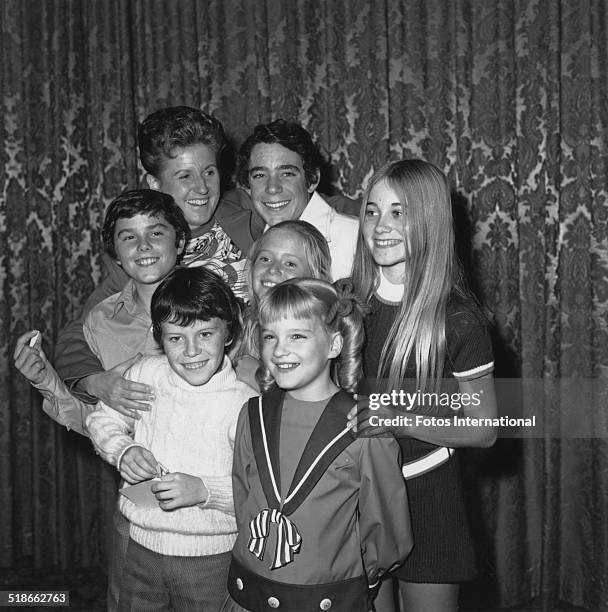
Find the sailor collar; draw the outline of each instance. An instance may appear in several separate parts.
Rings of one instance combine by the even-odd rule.
[[[284,391],[277,388],[261,397],[249,399],[248,410],[253,450],[260,479],[268,507],[262,510],[250,523],[251,536],[248,549],[262,560],[270,523],[279,523],[277,545],[272,570],[293,561],[293,554],[298,553],[302,539],[296,526],[287,518],[302,504],[335,458],[357,438],[349,424],[347,416],[354,403],[352,396],[341,390],[332,396],[323,411],[307,442],[286,495],[282,497],[280,491],[279,441]]]

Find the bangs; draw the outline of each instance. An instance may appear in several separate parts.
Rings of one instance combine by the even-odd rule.
[[[324,319],[322,302],[309,293],[304,291],[295,284],[286,284],[282,283],[274,288],[261,299],[258,312],[260,324],[273,323],[286,318],[291,318],[301,320],[316,317],[323,321]]]
[[[210,320],[210,317],[201,317],[201,313],[200,308],[196,308],[196,306],[191,304],[183,304],[178,308],[180,309],[170,308],[163,309],[163,312],[158,312],[160,324],[167,323],[185,327],[190,326],[197,321],[206,321]]]

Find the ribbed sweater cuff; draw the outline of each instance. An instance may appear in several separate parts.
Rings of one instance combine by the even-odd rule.
[[[130,537],[139,544],[144,547],[160,554],[175,556],[202,556],[220,554],[232,550],[236,539],[236,533],[213,535],[200,535],[151,530],[140,527],[132,523],[130,529]]]
[[[215,509],[233,515],[235,514],[232,484],[232,476],[215,477],[206,475],[201,477],[209,493],[209,497],[204,503],[198,504],[200,508],[211,509]]]

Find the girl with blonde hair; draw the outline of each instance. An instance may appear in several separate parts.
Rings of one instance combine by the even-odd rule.
[[[448,612],[458,608],[459,583],[475,576],[475,557],[464,510],[456,447],[491,446],[496,437],[495,427],[461,427],[456,424],[454,416],[496,417],[496,407],[493,380],[493,354],[486,321],[478,305],[464,286],[455,251],[449,187],[445,175],[432,164],[419,160],[403,160],[387,164],[373,175],[363,197],[357,248],[353,270],[353,287],[370,302],[371,312],[366,321],[367,342],[364,351],[364,372],[369,383],[368,394],[404,389],[415,401],[407,406],[380,406],[359,414],[360,426],[372,435],[386,432],[387,428],[372,427],[382,417],[406,416],[397,427],[390,428],[398,439],[403,454],[403,474],[408,486],[415,547],[403,566],[392,574],[398,579],[402,609],[411,612]]]
[[[264,234],[252,245],[248,255],[248,266],[249,305],[244,315],[243,338],[234,358],[239,379],[256,387],[255,372],[259,364],[259,352],[257,326],[257,312],[259,301],[268,290],[282,281],[299,277],[310,277],[330,281],[331,257],[327,242],[321,233],[308,222],[299,220],[286,220],[268,228]]]
[[[371,593],[381,576],[403,560],[412,547],[406,487],[401,476],[398,445],[392,436],[381,438],[356,437],[346,418],[354,403],[353,394],[361,377],[361,351],[363,340],[363,306],[346,280],[336,286],[320,279],[290,279],[270,288],[260,301],[258,310],[262,364],[259,379],[263,394],[250,400],[241,412],[237,428],[233,469],[233,489],[239,534],[233,550],[228,589],[230,595],[222,612],[258,611],[273,608],[293,612],[330,609],[339,612],[369,612]]]

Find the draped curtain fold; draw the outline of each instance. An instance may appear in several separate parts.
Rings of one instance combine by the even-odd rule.
[[[86,440],[60,429],[40,411],[41,399],[12,366],[14,339],[27,329],[40,328],[49,358],[60,328],[72,318],[100,278],[100,229],[106,205],[122,190],[141,181],[136,148],[136,123],[157,107],[184,104],[201,107],[219,117],[237,147],[255,124],[279,117],[295,119],[311,130],[328,162],[324,186],[357,197],[371,173],[388,159],[419,156],[446,170],[467,223],[458,236],[469,240],[463,252],[475,290],[497,329],[497,374],[545,380],[605,378],[608,374],[608,5],[602,0],[272,0],[244,2],[238,0],[4,0],[0,2],[2,114],[0,160],[0,448],[0,568],[28,559],[36,566],[104,563],[106,552],[101,521],[107,471]],[[606,438],[548,436],[542,439],[500,440],[492,451],[469,457],[470,501],[479,543],[483,574],[469,593],[472,601],[486,597],[504,606],[540,602],[549,610],[562,601],[591,610],[608,609],[608,483]],[[571,407],[525,392],[524,407],[557,424]],[[580,407],[580,418],[594,421],[594,431],[606,431],[605,398],[601,393]]]

